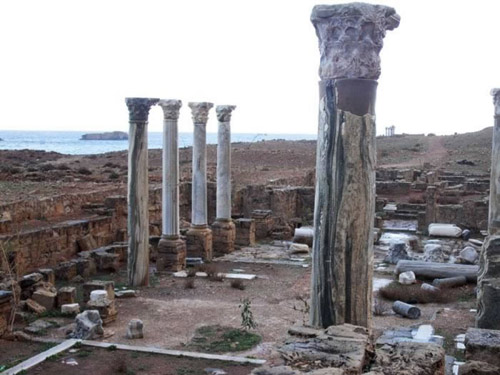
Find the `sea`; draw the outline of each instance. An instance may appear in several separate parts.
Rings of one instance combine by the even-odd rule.
[[[126,150],[128,149],[128,141],[109,141],[95,140],[89,141],[80,139],[82,135],[91,132],[75,131],[14,131],[0,130],[0,150],[20,150],[25,149],[49,151],[57,152],[63,154],[79,155],[90,154],[96,154]],[[255,142],[280,139],[283,140],[317,140],[317,134],[277,134],[231,133],[231,140],[233,143],[240,142]],[[148,149],[157,149],[162,148],[162,132],[148,132]],[[192,146],[193,140],[193,133],[179,133],[179,148]],[[217,144],[217,133],[207,133],[207,144]]]

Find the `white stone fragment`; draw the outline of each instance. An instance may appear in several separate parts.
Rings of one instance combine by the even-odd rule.
[[[95,302],[101,301],[107,299],[108,296],[107,291],[103,290],[95,290],[91,292],[90,297],[90,301]]]
[[[406,271],[408,272],[404,272],[399,275],[399,283],[405,285],[410,285],[416,283],[416,276],[414,272],[412,271]]]
[[[80,307],[78,303],[73,303],[75,304],[63,304],[61,307],[61,313],[64,314],[71,315],[80,313]]]

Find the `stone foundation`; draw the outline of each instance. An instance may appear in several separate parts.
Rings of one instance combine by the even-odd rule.
[[[243,218],[241,219],[237,219],[235,223],[236,231],[236,237],[235,241],[236,245],[241,246],[255,246],[255,231],[256,233],[255,225],[255,221],[252,219],[247,219]]]
[[[12,302],[13,300],[12,293],[7,291],[0,291],[0,338],[8,331],[10,316],[11,317],[13,303]]]
[[[172,271],[176,272],[185,269],[186,265],[186,254],[187,256],[186,242],[178,236],[163,236],[160,240],[158,246],[158,251],[156,264],[159,271]]]
[[[270,234],[273,228],[273,219],[271,210],[254,210],[251,216],[255,221],[255,236],[257,240],[266,239]]]
[[[233,252],[235,248],[236,231],[236,227],[232,220],[222,219],[218,219],[212,224],[213,248],[213,254],[216,256],[221,256]]]
[[[211,261],[213,255],[212,240],[212,233],[211,229],[206,226],[191,226],[187,232],[186,237],[187,257],[200,257],[204,260]]]

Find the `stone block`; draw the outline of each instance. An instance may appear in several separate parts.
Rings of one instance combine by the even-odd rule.
[[[57,296],[57,302],[58,306],[61,306],[67,304],[74,304],[76,301],[76,289],[75,287],[71,287],[67,286],[69,287],[63,287],[59,289]]]
[[[95,274],[96,272],[96,266],[95,261],[94,259],[89,257],[90,258],[80,258],[72,259],[70,262],[75,264],[76,268],[76,274],[85,278]]]
[[[74,278],[77,274],[77,268],[75,263],[69,262],[61,262],[55,269],[55,273],[56,279],[61,280],[68,281]]]
[[[460,366],[458,371],[458,375],[496,375],[500,374],[500,367],[483,362],[477,361],[467,361],[466,363]]]
[[[19,283],[20,286],[23,290],[30,287],[35,284],[43,280],[43,278],[44,278],[42,274],[37,272],[38,273],[33,273],[23,276]]]
[[[102,271],[108,271],[115,272],[119,270],[119,258],[120,258],[118,254],[112,254],[105,252],[95,252],[93,257],[94,257],[96,264],[97,270]]]
[[[465,355],[467,360],[480,361],[485,362],[500,367],[500,330],[494,330],[473,328],[469,328],[466,333],[465,338],[465,344],[466,348]]]
[[[89,310],[77,315],[75,320],[76,326],[74,332],[69,336],[76,339],[87,340],[91,340],[99,338],[103,336],[104,332],[102,326],[103,323],[98,311],[94,310]]]
[[[43,275],[43,280],[52,284],[53,285],[55,285],[55,273],[53,269],[49,268],[45,268],[43,269],[39,269],[38,272],[39,273]]]
[[[143,323],[141,320],[137,319],[132,319],[129,323],[127,332],[126,337],[129,339],[139,339],[144,337],[143,332]]]
[[[255,235],[257,240],[261,240],[267,238],[270,234],[272,230],[274,222],[272,215],[272,210],[252,210],[251,218],[255,220]]]
[[[88,234],[84,236],[77,239],[77,243],[80,250],[81,251],[87,251],[92,250],[98,247],[96,242],[94,238],[91,234]]]
[[[215,256],[221,256],[233,252],[235,247],[236,231],[236,227],[232,220],[222,220],[218,219],[212,224],[213,248],[213,252]]]
[[[104,325],[108,324],[116,320],[117,315],[117,311],[115,307],[115,300],[111,300],[107,298],[101,298],[94,300],[90,300],[87,304],[88,309],[92,310],[96,310],[98,311]]]
[[[187,256],[186,242],[182,238],[178,237],[162,237],[158,244],[158,251],[156,263],[158,271],[171,271],[176,272],[185,269],[186,265],[186,254]]]
[[[105,290],[108,295],[108,299],[114,300],[115,296],[114,287],[114,282],[112,281],[93,280],[93,281],[86,282],[83,286],[83,299],[84,303],[90,300],[90,295],[92,291],[97,290]]]
[[[441,375],[445,374],[445,353],[443,348],[435,344],[430,343],[402,342],[398,342],[391,345],[390,344],[382,345],[376,349],[374,363],[370,369],[374,372],[378,372],[385,375],[397,375],[401,374],[412,375],[420,375],[424,374],[433,375]]]
[[[41,314],[46,312],[48,310],[43,306],[41,305],[37,302],[31,299],[27,299],[26,302],[26,309],[36,314]]]
[[[70,304],[65,304],[61,305],[61,313],[67,315],[75,315],[79,313],[80,313],[80,307],[78,303],[74,303]]]
[[[52,310],[55,306],[56,301],[57,293],[53,292],[53,291],[41,288],[34,292],[32,296],[32,300],[36,302],[47,310]]]
[[[211,262],[213,254],[212,241],[212,231],[207,227],[197,227],[193,226],[189,228],[186,234],[186,239],[187,257],[200,257]]]
[[[239,246],[255,246],[255,221],[252,219],[247,219],[243,218],[235,220],[236,233],[235,244]]]

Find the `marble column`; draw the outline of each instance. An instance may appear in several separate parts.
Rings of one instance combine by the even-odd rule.
[[[149,213],[148,152],[148,140],[147,133],[148,117],[150,108],[157,103],[159,99],[147,98],[126,98],[126,102],[129,112],[129,141],[128,164],[128,234],[129,238],[128,257],[128,282],[130,286],[146,286],[149,282]]]
[[[399,26],[399,17],[393,8],[361,3],[351,3],[339,5],[318,5],[313,8],[311,19],[319,39],[319,47],[321,56],[319,74],[321,79],[319,85],[319,124],[317,154],[311,294],[310,325],[317,327],[325,327],[347,323],[368,327],[372,324],[373,230],[375,206],[375,100],[378,78],[380,74],[380,60],[379,56],[386,30],[391,30]]]
[[[209,110],[213,107],[213,103],[201,102],[191,102],[187,104],[191,109],[194,126],[194,133],[192,167],[192,199],[191,226],[186,235],[187,239],[187,253],[189,257],[201,257],[205,260],[212,260],[212,232],[208,226],[207,202],[206,151],[206,126],[208,119]]]
[[[163,167],[162,180],[162,235],[158,247],[157,270],[179,271],[185,268],[186,264],[186,242],[180,237],[179,222],[179,166],[178,135],[178,122],[179,114],[182,103],[180,100],[160,100],[158,105],[162,107],[164,115],[163,132],[163,146],[162,163]]]
[[[490,92],[493,96],[494,108],[494,121],[492,145],[492,157],[490,183],[488,236],[484,242],[480,257],[480,267],[478,277],[478,305],[476,319],[476,326],[479,328],[500,330],[500,222],[500,89],[494,89]]]
[[[230,105],[220,105],[216,107],[216,112],[218,120],[218,135],[217,158],[217,182],[216,221],[212,224],[213,238],[213,249],[214,255],[223,255],[234,251],[236,232],[236,228],[231,216],[231,133],[230,125],[231,115],[236,106]]]

